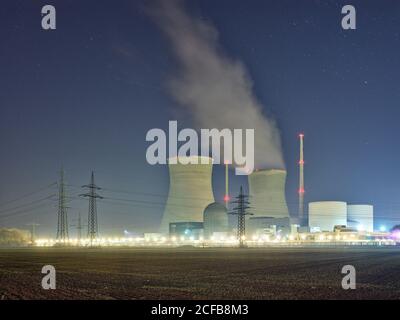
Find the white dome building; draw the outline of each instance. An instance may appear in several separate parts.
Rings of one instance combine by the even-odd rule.
[[[204,235],[205,239],[210,239],[215,232],[221,233],[219,232],[227,232],[228,228],[228,216],[226,207],[220,203],[215,202],[208,205],[204,211],[203,218],[204,220],[203,225],[204,231]]]
[[[373,206],[364,204],[359,204],[355,205],[347,205],[347,219],[351,226],[355,228],[359,231],[373,232]]]
[[[319,202],[310,202],[308,206],[309,227],[311,231],[325,231],[332,232],[337,224],[347,226],[347,203],[338,201],[321,201]]]

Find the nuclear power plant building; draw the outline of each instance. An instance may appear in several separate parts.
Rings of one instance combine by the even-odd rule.
[[[228,231],[228,216],[226,207],[223,204],[215,202],[208,205],[204,211],[204,238],[209,239],[216,233],[222,233]]]
[[[195,222],[203,222],[203,213],[205,208],[211,203],[215,202],[212,189],[212,159],[207,157],[192,156],[194,157],[185,157],[184,161],[192,160],[190,164],[173,164],[169,158],[169,174],[170,178],[168,198],[162,220],[160,232],[168,235],[170,223]],[[209,164],[201,164],[202,160]],[[192,164],[196,159],[198,164]],[[178,159],[183,160],[182,157]]]
[[[321,231],[325,231],[332,232],[336,226],[347,226],[347,203],[340,201],[320,201],[318,202],[310,202],[308,206],[308,211],[309,227],[312,232]]]
[[[348,225],[354,228],[359,231],[373,232],[373,205],[368,205],[359,204],[357,205],[347,205],[347,217]]]

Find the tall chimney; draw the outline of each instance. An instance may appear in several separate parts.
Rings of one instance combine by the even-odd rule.
[[[303,152],[304,134],[302,133],[299,134],[300,146],[299,167],[299,179],[298,200],[298,215],[299,219],[301,222],[305,222],[304,209],[304,195],[305,191],[304,186],[304,154]]]

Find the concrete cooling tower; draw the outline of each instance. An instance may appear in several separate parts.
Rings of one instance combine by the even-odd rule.
[[[248,177],[249,185],[250,200],[251,211],[255,217],[265,216],[277,218],[284,218],[289,217],[289,213],[286,201],[285,192],[286,170],[272,169],[270,170],[258,170],[254,172]]]
[[[347,218],[348,222],[351,222],[352,226],[360,231],[364,231],[373,232],[373,206],[371,205],[365,205],[359,204],[361,205],[348,205],[347,208]]]
[[[168,197],[161,225],[160,232],[166,234],[169,232],[169,224],[175,222],[203,222],[203,211],[209,204],[215,202],[212,189],[212,158],[206,158],[209,164],[201,164],[201,159],[206,157],[194,156],[191,160],[197,158],[199,164],[175,164],[169,163],[169,172],[170,180]]]

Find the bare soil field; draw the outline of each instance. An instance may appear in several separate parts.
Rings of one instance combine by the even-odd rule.
[[[252,249],[220,248],[186,248],[164,249],[103,248],[83,249],[53,248],[33,248],[29,249],[0,249],[0,299],[400,299],[400,248],[371,248],[367,249],[345,248],[272,248]],[[341,267],[347,264],[353,265],[357,271],[357,288],[353,290],[343,290],[341,286]],[[42,267],[49,264],[56,268],[57,289],[53,290],[45,290],[41,288]]]

